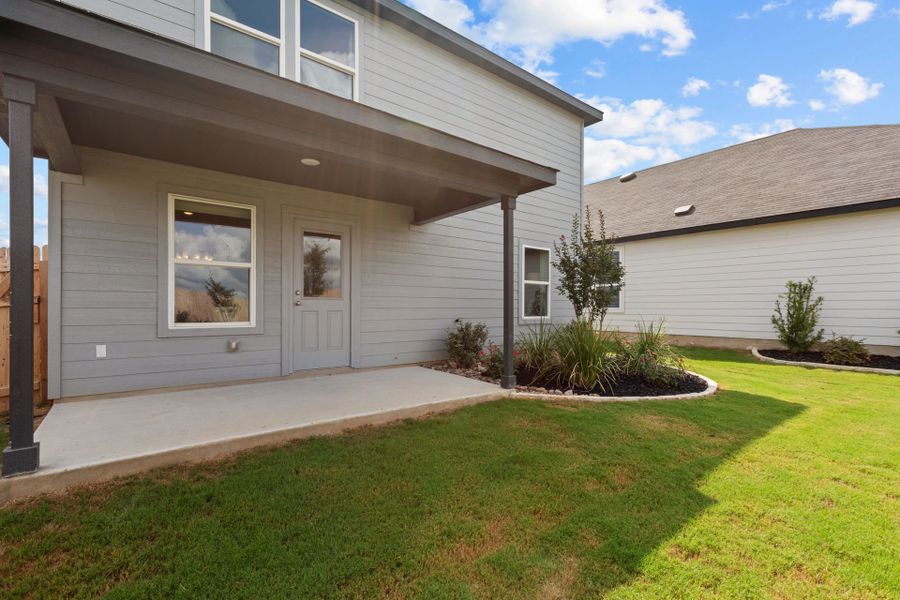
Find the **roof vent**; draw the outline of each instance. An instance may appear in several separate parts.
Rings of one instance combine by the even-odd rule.
[[[674,214],[676,217],[685,216],[689,215],[693,213],[695,209],[695,205],[691,204],[687,205],[680,206],[674,209]]]
[[[631,181],[637,178],[637,173],[633,172],[627,174],[625,174],[620,177],[619,180],[620,183],[626,183]]]

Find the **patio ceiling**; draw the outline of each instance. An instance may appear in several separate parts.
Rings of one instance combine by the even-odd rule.
[[[79,170],[74,146],[88,146],[165,161],[410,206],[414,223],[426,223],[556,184],[556,170],[457,137],[174,42],[44,0],[25,0],[0,4],[0,68],[4,74],[36,81],[39,97],[35,125],[37,154],[48,157],[54,169],[71,172]],[[320,167],[302,167],[302,157],[320,160]]]

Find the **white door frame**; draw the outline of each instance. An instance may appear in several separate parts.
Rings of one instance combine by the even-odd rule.
[[[281,371],[283,376],[290,375],[293,371],[294,257],[294,224],[296,220],[317,220],[350,227],[350,367],[361,368],[360,344],[361,300],[361,270],[362,242],[361,227],[358,219],[344,215],[337,216],[326,211],[306,209],[293,206],[283,206],[281,215],[282,235],[281,251],[282,255],[281,301],[282,331],[282,362]]]

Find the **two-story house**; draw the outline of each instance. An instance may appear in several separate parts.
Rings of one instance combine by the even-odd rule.
[[[0,3],[0,58],[3,134],[10,148],[11,247],[13,259],[11,445],[4,454],[4,474],[35,470],[39,454],[31,433],[31,275],[33,155],[50,160],[49,222],[50,270],[48,376],[51,399],[277,376],[324,367],[368,367],[428,361],[444,357],[443,338],[456,319],[487,322],[493,339],[511,348],[515,328],[538,320],[570,320],[573,308],[555,290],[550,248],[582,208],[583,129],[603,118],[600,112],[395,0],[20,0]],[[512,369],[508,363],[503,384],[513,385]]]

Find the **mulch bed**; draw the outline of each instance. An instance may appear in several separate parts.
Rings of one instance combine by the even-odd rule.
[[[638,377],[631,377],[621,376],[604,390],[597,387],[592,390],[578,389],[557,389],[549,385],[541,387],[540,382],[535,382],[531,385],[519,385],[515,390],[526,392],[542,394],[573,395],[590,395],[610,397],[625,397],[638,396],[649,397],[699,393],[705,391],[708,386],[706,381],[690,373],[680,373],[671,384],[655,384],[647,382]],[[428,365],[432,369],[496,384],[500,383],[499,379],[488,378],[479,367],[463,369],[450,362],[442,362]],[[530,374],[518,372],[516,377],[520,381],[528,381],[534,379]]]
[[[788,351],[780,350],[759,350],[760,354],[769,358],[786,361],[818,363],[826,365],[831,364],[839,364],[843,366],[855,366],[884,369],[900,370],[900,357],[881,355],[871,355],[870,360],[862,364],[854,365],[847,363],[827,363],[822,353],[818,352],[793,353]]]

